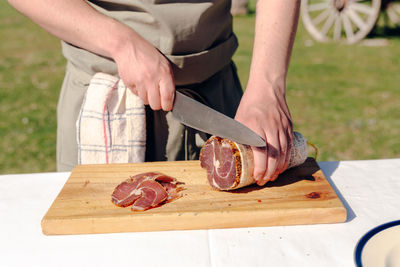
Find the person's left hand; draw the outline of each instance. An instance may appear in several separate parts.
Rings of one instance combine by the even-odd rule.
[[[267,146],[263,148],[252,147],[254,159],[254,170],[253,175],[258,185],[262,186],[269,181],[274,181],[288,166],[292,140],[292,121],[286,101],[284,88],[274,88],[266,83],[256,83],[249,81],[248,85],[238,108],[235,118],[237,120],[259,134],[266,142]]]

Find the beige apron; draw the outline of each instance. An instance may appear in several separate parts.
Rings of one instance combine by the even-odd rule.
[[[112,1],[90,1],[89,3],[100,12],[114,18],[131,27],[151,43],[170,60],[173,70],[177,89],[186,88],[196,97],[210,106],[232,117],[234,116],[242,94],[242,90],[236,73],[236,69],[231,60],[233,54],[237,47],[237,40],[232,31],[232,20],[229,0],[208,1],[135,0],[116,0]],[[112,60],[97,55],[64,42],[62,42],[63,53],[68,61],[66,74],[60,95],[58,106],[57,152],[57,171],[70,171],[77,163],[77,150],[75,130],[75,124],[83,98],[90,80],[95,73],[102,72],[114,75],[118,75],[116,64]],[[153,111],[148,108],[147,113],[147,132],[146,161],[194,159],[198,158],[200,148],[206,136],[182,125],[173,119],[170,114],[162,111]]]

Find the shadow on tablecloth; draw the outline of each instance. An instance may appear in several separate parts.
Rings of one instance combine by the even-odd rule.
[[[347,211],[347,215],[346,222],[349,222],[353,220],[356,216],[356,215],[348,203],[338,189],[334,183],[331,178],[332,175],[338,167],[340,163],[339,161],[332,161],[328,162],[318,162],[318,163],[322,170],[326,178],[331,185],[334,190],[339,198],[342,202]]]

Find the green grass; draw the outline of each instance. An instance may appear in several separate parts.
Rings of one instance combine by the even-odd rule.
[[[11,8],[6,1],[0,1],[0,34],[1,38],[0,63],[0,151],[0,173],[17,173],[55,171],[56,131],[56,108],[59,90],[62,82],[65,62],[60,52],[60,42]]]
[[[294,48],[287,81],[287,98],[296,130],[307,136],[310,141],[318,146],[320,154],[318,160],[348,160],[389,158],[400,157],[400,38],[390,38],[387,47],[367,47],[360,45],[351,46],[332,44],[322,44],[314,42],[300,23]],[[65,61],[61,54],[59,40],[51,36],[9,6],[7,2],[3,1],[0,4],[0,36],[2,41],[0,51],[0,151],[0,173],[18,173],[55,171],[56,129],[56,106],[65,68]],[[234,57],[243,86],[247,83],[252,50],[254,14],[234,18],[234,29],[239,39],[240,46]],[[254,0],[250,8],[254,11]]]

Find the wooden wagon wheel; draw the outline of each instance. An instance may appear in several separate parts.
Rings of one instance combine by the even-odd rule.
[[[400,3],[398,2],[390,2],[386,4],[385,11],[387,15],[388,18],[393,25],[400,25]]]
[[[317,41],[326,42],[332,41],[349,43],[349,44],[357,42],[363,39],[372,29],[376,22],[380,12],[381,0],[373,0],[369,1],[361,0],[302,0],[302,18],[305,27],[308,31]]]

